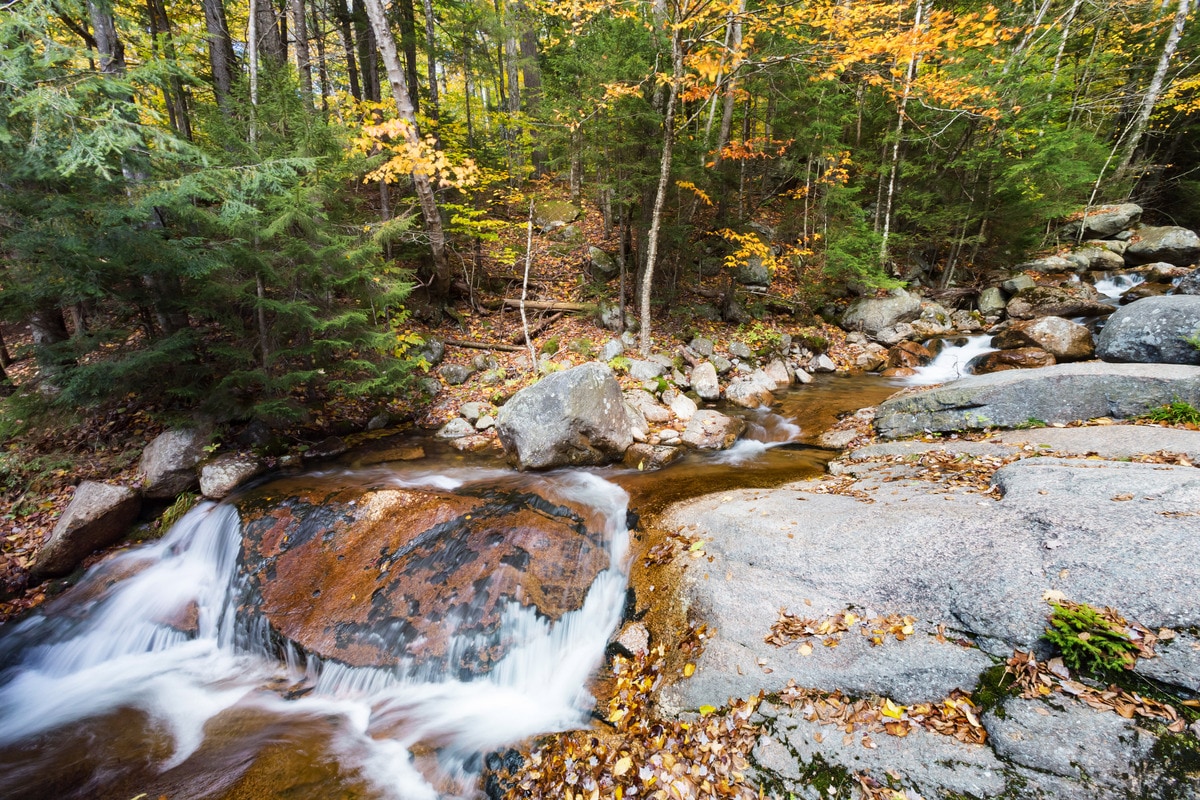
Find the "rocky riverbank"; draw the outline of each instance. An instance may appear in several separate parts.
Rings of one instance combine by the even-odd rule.
[[[760,730],[750,755],[751,779],[778,797],[879,796],[961,797],[1200,798],[1200,609],[1194,601],[1200,580],[1200,432],[1126,425],[1011,431],[974,441],[940,438],[873,445],[844,454],[825,477],[765,490],[723,492],[676,505],[663,514],[662,527],[693,543],[674,558],[678,587],[669,617],[708,625],[709,636],[691,677],[666,686],[657,697],[664,716],[686,718],[762,693],[754,719]],[[1145,649],[1113,687],[1069,669],[1044,637],[1050,601],[1083,603],[1120,613]]]

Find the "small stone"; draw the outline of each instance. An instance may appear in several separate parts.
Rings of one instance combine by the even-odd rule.
[[[615,644],[619,645],[626,651],[635,656],[648,654],[649,650],[650,635],[647,626],[641,622],[633,622],[626,625],[614,640]]]
[[[720,375],[726,375],[733,369],[733,362],[719,355],[714,355],[709,359],[719,376]]]
[[[475,423],[475,429],[478,431],[486,431],[495,427],[496,422],[494,417],[491,414],[480,417]]]
[[[718,372],[713,363],[707,361],[695,366],[691,371],[690,380],[692,387],[700,398],[707,401],[714,401],[720,399],[720,386],[718,380]]]
[[[618,339],[614,339],[609,340],[602,348],[598,356],[599,361],[607,362],[621,355],[625,352],[625,345]]]
[[[221,500],[242,484],[265,471],[265,465],[254,456],[236,453],[227,453],[219,456],[202,466],[200,472],[200,491],[203,496],[215,500]]]
[[[466,403],[460,407],[459,413],[461,417],[474,424],[483,416],[489,412],[489,405],[481,402],[474,401]]]
[[[753,357],[753,353],[749,346],[741,341],[733,340],[728,344],[728,351],[731,356],[745,360]]]
[[[368,422],[367,427],[367,431],[375,431],[384,429],[390,424],[391,420],[390,414],[386,412],[380,412],[372,417]]]
[[[635,443],[626,450],[622,461],[626,466],[645,471],[661,469],[681,457],[685,452],[683,448],[661,444]]]
[[[448,385],[454,386],[464,384],[474,372],[470,366],[457,364],[445,364],[439,368],[438,372]]]
[[[682,437],[684,443],[699,449],[726,449],[732,445],[745,428],[745,421],[711,410],[699,410],[691,419]]]
[[[476,431],[474,426],[465,419],[458,417],[443,425],[437,432],[436,437],[442,439],[455,439],[474,435]]]
[[[695,402],[685,395],[680,394],[671,400],[670,405],[670,409],[677,419],[686,422],[690,420],[699,408]]]
[[[812,359],[811,366],[814,372],[819,372],[828,373],[836,371],[836,365],[828,355],[824,354],[820,354]]]
[[[481,384],[490,386],[499,384],[505,381],[507,377],[505,369],[491,369],[481,374],[479,380]]]

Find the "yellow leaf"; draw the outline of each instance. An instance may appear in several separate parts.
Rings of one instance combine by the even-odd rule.
[[[631,769],[632,765],[632,759],[628,756],[624,756],[617,761],[613,769],[613,774],[618,777],[623,775]]]
[[[683,671],[684,677],[691,677],[695,673],[696,667],[694,663],[689,663],[684,666]]]
[[[881,711],[883,715],[895,719],[901,719],[905,711],[905,707],[897,705],[891,700],[885,698]]]
[[[699,713],[703,716],[707,716],[715,712],[716,708],[710,705],[703,705],[699,707]]]

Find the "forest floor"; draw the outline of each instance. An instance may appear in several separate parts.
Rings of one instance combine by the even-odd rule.
[[[36,393],[38,374],[27,326],[9,325],[0,332],[15,360],[6,370],[18,390],[0,409],[0,623],[45,601],[48,585],[28,587],[27,572],[82,480],[96,480],[139,486],[138,462],[142,449],[165,429],[188,423],[188,412],[132,395],[106,405],[76,409],[48,406]],[[439,390],[433,396],[417,391],[387,400],[297,391],[304,405],[303,419],[273,426],[272,432],[285,446],[267,458],[269,467],[331,436],[363,432],[370,418],[385,411],[396,424],[415,429],[436,428],[454,417],[465,402],[480,401],[498,405],[537,378],[518,309],[506,306],[504,301],[521,299],[527,222],[515,206],[497,241],[486,244],[473,266],[463,260],[463,290],[438,322],[420,321],[425,314],[414,314],[409,329],[426,340],[436,336],[447,343],[444,363],[468,364],[481,353],[491,356],[505,373],[502,383],[484,385],[477,374],[461,385],[450,385],[433,369],[425,376],[438,380]],[[653,334],[655,352],[671,352],[697,335],[720,341],[740,339],[750,344],[784,333],[827,340],[827,353],[841,366],[851,362],[843,330],[820,321],[810,306],[815,267],[777,270],[772,279],[770,300],[738,294],[752,317],[748,323],[734,324],[709,319],[701,312],[718,305],[731,284],[726,268],[707,275],[677,252],[666,256],[657,271]],[[530,301],[581,304],[592,310],[603,300],[614,304],[619,296],[618,279],[593,280],[588,253],[591,246],[613,254],[618,246],[615,232],[607,231],[600,210],[585,203],[576,227],[581,235],[569,242],[534,229],[527,294]],[[593,312],[529,310],[530,343],[537,356],[551,355],[561,369],[587,362],[616,332],[602,328]],[[245,423],[219,425],[216,452],[237,451],[238,434]],[[142,536],[156,535],[161,521],[150,520]],[[540,189],[543,199],[561,199],[553,186]],[[626,301],[629,320],[637,314],[632,302]],[[420,287],[413,295],[413,307],[420,305]],[[798,313],[783,310],[789,303]]]

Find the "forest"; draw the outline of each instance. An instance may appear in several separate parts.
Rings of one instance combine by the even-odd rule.
[[[393,396],[410,386],[422,363],[414,321],[435,321],[477,302],[490,277],[521,272],[532,200],[553,197],[597,208],[616,245],[623,280],[602,290],[636,310],[646,351],[656,313],[711,254],[725,272],[752,261],[795,277],[794,308],[813,315],[833,296],[908,283],[940,289],[978,286],[983,276],[1042,246],[1070,213],[1131,197],[1159,222],[1200,225],[1199,53],[1189,0],[890,1],[596,0],[257,0],[4,0],[0,19],[0,319],[28,340],[0,345],[0,365],[36,363],[36,401],[61,409],[120,404],[133,396],[220,420],[290,418],[311,396]]]

